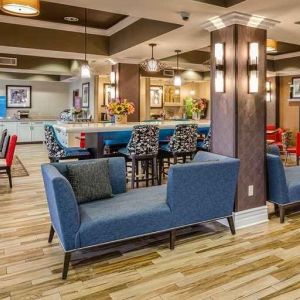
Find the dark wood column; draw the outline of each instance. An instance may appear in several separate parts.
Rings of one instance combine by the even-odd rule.
[[[234,24],[211,32],[212,59],[211,64],[211,74],[212,82],[211,86],[212,104],[212,142],[213,152],[233,157],[239,158],[241,162],[235,209],[236,212],[253,208],[264,206],[266,202],[265,135],[266,111],[265,90],[266,80],[266,31],[267,30]],[[256,42],[259,44],[259,59],[258,63],[259,85],[258,93],[248,93],[248,61],[249,43]],[[216,93],[214,82],[216,65],[214,57],[214,45],[217,43],[224,43],[225,47],[225,93]],[[253,187],[253,196],[249,196],[249,188]]]
[[[116,96],[124,99],[125,98],[134,103],[135,107],[135,114],[128,116],[128,121],[132,122],[136,122],[140,121],[140,69],[139,65],[135,64],[129,64],[119,63],[121,64],[113,65],[113,69],[116,73]]]

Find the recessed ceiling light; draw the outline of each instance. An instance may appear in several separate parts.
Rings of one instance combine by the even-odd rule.
[[[66,16],[68,17],[64,17],[64,20],[70,22],[78,22],[79,20],[79,18],[74,17],[70,17]]]

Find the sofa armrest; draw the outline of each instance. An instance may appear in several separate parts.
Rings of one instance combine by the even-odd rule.
[[[239,160],[230,158],[225,161],[218,161],[198,163],[197,162],[188,164],[172,166],[169,171],[167,190],[167,202],[174,216],[175,226],[178,226],[201,222],[228,216],[232,214],[233,210],[238,176],[239,164]]]
[[[75,238],[80,226],[80,216],[78,207],[76,199],[72,188],[70,184],[66,178],[53,166],[49,164],[44,164],[46,165],[42,165],[42,171],[48,204],[52,225],[54,226],[55,230],[59,237],[63,247],[64,247],[64,250],[71,250],[75,248]]]
[[[289,202],[289,197],[288,190],[285,173],[283,165],[280,157],[276,155],[268,154],[267,155],[267,182],[268,190],[267,188],[268,194],[267,192],[268,200],[279,204],[284,204]]]

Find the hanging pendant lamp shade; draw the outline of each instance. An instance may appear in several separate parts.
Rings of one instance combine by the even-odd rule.
[[[2,0],[1,3],[1,10],[6,13],[18,16],[25,16],[29,17],[38,16],[40,13],[40,1],[38,0]]]
[[[152,72],[150,73],[158,72],[166,68],[165,64],[154,58],[154,50],[153,50],[155,46],[158,46],[155,44],[149,44],[149,45],[152,49],[152,56],[150,59],[146,59],[141,65],[141,68],[145,70],[147,72]]]
[[[85,33],[84,46],[85,56],[85,60],[81,67],[81,78],[84,79],[89,79],[91,76],[91,72],[90,67],[87,60],[87,9],[85,9]]]
[[[174,77],[174,86],[179,87],[182,85],[182,81],[181,77],[179,73],[179,55],[181,52],[181,50],[175,50],[177,60],[177,64],[176,75]]]

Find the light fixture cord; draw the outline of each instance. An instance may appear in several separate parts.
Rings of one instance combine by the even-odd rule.
[[[154,45],[150,46],[152,47],[152,59],[154,59]]]

